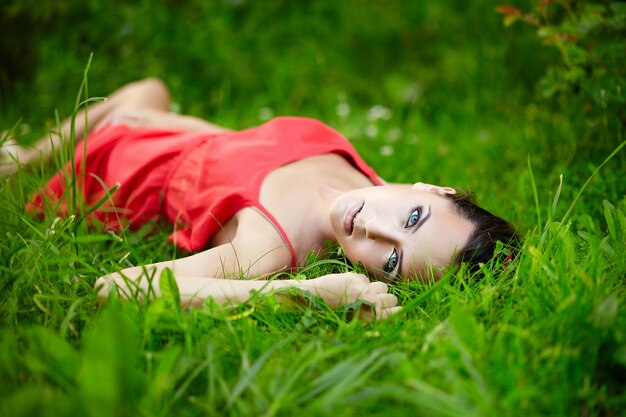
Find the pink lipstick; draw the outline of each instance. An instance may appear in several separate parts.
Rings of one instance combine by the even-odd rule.
[[[348,236],[352,235],[354,227],[354,221],[355,219],[362,209],[364,205],[364,202],[359,202],[350,206],[345,212],[343,222],[343,226],[345,231]]]

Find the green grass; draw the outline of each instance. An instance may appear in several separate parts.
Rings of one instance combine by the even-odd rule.
[[[0,69],[0,130],[10,129],[21,118],[17,139],[30,142],[55,124],[55,113],[71,114],[90,53],[95,53],[89,73],[89,97],[100,97],[129,80],[158,75],[167,82],[180,109],[238,129],[262,122],[261,113],[308,115],[326,121],[350,138],[365,158],[386,180],[435,182],[475,190],[483,205],[517,224],[525,242],[518,259],[509,266],[487,265],[478,274],[449,274],[435,284],[403,283],[392,288],[406,309],[391,320],[367,324],[352,319],[349,311],[332,312],[322,306],[285,311],[269,296],[222,313],[209,306],[194,310],[178,309],[172,296],[144,304],[111,300],[106,307],[97,305],[92,288],[96,278],[112,270],[182,255],[167,243],[168,230],[106,233],[75,218],[32,218],[23,208],[28,197],[55,169],[43,166],[0,181],[0,415],[112,415],[179,416],[194,415],[569,416],[625,416],[626,342],[626,184],[626,151],[622,150],[593,174],[625,138],[618,111],[606,114],[611,123],[589,125],[574,94],[549,102],[538,99],[535,87],[544,70],[559,60],[554,50],[541,45],[530,28],[504,28],[493,8],[499,2],[432,2],[390,1],[364,6],[359,2],[191,2],[187,4],[147,2],[44,2],[34,10],[26,0],[12,1],[0,11],[1,25],[24,45],[0,45],[11,63]],[[344,268],[313,261],[305,276]]]

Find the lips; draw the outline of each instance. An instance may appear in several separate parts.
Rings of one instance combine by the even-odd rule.
[[[359,202],[350,206],[346,211],[344,216],[343,223],[344,230],[348,236],[352,235],[354,227],[354,221],[355,219],[362,209],[364,205],[364,202]]]

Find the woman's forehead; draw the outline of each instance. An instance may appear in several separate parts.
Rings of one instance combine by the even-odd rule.
[[[431,207],[432,212],[429,219],[414,236],[407,235],[408,239],[405,243],[403,265],[404,276],[408,278],[417,273],[423,273],[430,267],[438,269],[449,266],[455,254],[465,246],[475,228],[471,221],[463,216],[454,209],[454,205],[448,201],[450,205],[444,204],[438,207]]]

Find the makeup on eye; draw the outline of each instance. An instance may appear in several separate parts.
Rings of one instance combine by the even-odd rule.
[[[416,207],[410,214],[405,225],[405,228],[409,228],[413,226],[418,223],[418,222],[421,218],[422,214],[422,208],[420,207]]]
[[[396,279],[402,275],[403,252],[399,252],[394,248],[391,255],[388,260],[383,270],[388,276],[388,278],[392,281]]]
[[[458,212],[455,205],[443,194],[430,189],[426,190],[416,189],[394,184],[384,187],[370,187],[343,194],[333,203],[331,219],[333,230],[347,257],[354,263],[360,262],[375,278],[388,282],[407,279],[415,279],[431,266],[447,266],[454,257],[455,251],[464,246],[476,227]]]
[[[389,274],[393,272],[396,268],[398,264],[398,254],[396,249],[394,248],[392,253],[388,259],[388,260],[384,268],[383,267],[384,272],[388,273]]]
[[[422,218],[423,209],[421,206],[415,208],[410,214],[405,225],[405,228],[411,228],[417,225],[417,226],[414,230],[418,229],[430,216],[431,212],[430,205],[428,213],[426,217]],[[401,256],[398,255],[398,251],[394,248],[383,269],[387,274],[391,274],[398,266],[398,273],[395,275],[401,275],[402,266],[401,263]]]

